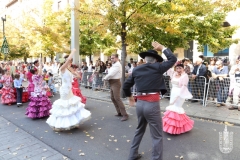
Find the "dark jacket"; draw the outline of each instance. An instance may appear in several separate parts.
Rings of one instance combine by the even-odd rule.
[[[207,71],[207,67],[203,64],[202,64],[199,70],[199,74],[196,76],[202,76],[206,77]],[[194,66],[194,70],[193,70],[192,74],[196,75],[197,73],[197,71],[199,66]]]
[[[124,90],[126,96],[129,97],[131,96],[131,87],[135,84],[136,87],[138,92],[147,93],[155,92],[159,92],[163,95],[165,94],[167,90],[166,91],[165,83],[163,77],[163,73],[164,73],[176,63],[177,59],[173,54],[170,49],[166,49],[163,53],[164,53],[168,60],[168,61],[160,63],[159,62],[153,63],[149,63],[143,64],[134,68],[132,74],[125,82],[123,86],[123,92]]]

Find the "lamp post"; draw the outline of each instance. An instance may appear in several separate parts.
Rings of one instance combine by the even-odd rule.
[[[79,63],[81,63],[79,59],[80,59],[79,52],[79,20],[77,18],[76,13],[76,9],[79,5],[79,0],[71,0],[71,5],[70,3],[71,9],[71,49],[75,48],[76,50],[76,52],[73,57],[73,63],[79,65],[81,64]]]
[[[4,62],[6,59],[7,55],[9,51],[8,45],[7,42],[5,35],[5,31],[4,28],[5,30],[4,22],[6,22],[6,14],[4,19],[4,17],[1,17],[1,19],[3,23],[3,37],[4,41],[3,39],[3,44],[1,48],[1,52],[4,53]]]
[[[3,38],[5,34],[4,27],[4,22],[6,22],[6,14],[4,19],[2,16],[1,18],[3,22]]]

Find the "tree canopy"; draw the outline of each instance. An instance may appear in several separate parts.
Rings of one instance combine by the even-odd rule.
[[[228,12],[235,10],[240,4],[240,0],[214,0],[216,1],[200,0],[193,1],[185,0],[93,0],[80,0],[80,6],[76,8],[80,29],[80,55],[90,55],[102,52],[108,54],[117,49],[121,49],[126,51],[126,47],[131,52],[136,53],[151,48],[151,41],[158,41],[173,50],[177,48],[188,48],[188,42],[192,40],[197,40],[201,50],[203,45],[208,45],[210,50],[214,52],[227,48],[233,43],[239,42],[230,38],[234,33],[237,28],[233,26],[223,27],[223,23]],[[24,18],[16,22],[9,17],[6,26],[6,35],[10,48],[9,59],[21,57],[38,56],[42,53],[43,55],[52,57],[57,53],[70,52],[70,34],[71,30],[70,21],[70,13],[71,9],[69,6],[62,10],[57,11],[53,11],[53,0],[44,0],[43,6],[36,8],[29,13],[21,13]],[[119,42],[116,38],[117,36],[122,37]],[[0,43],[3,43],[1,38]]]

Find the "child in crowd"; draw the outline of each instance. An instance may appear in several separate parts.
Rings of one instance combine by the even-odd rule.
[[[52,73],[48,73],[49,76],[48,85],[51,90],[53,96],[55,92],[56,93],[57,92],[55,87],[53,75]]]
[[[16,103],[16,98],[14,94],[14,89],[12,85],[13,82],[12,77],[10,73],[10,69],[6,69],[4,74],[1,78],[0,83],[4,84],[3,85],[3,87],[1,91],[2,96],[1,97],[1,102],[2,104],[6,104],[11,105],[12,103]]]
[[[47,70],[44,69],[43,72],[43,77],[45,82],[46,80],[46,83],[48,83],[49,77],[47,73]]]
[[[17,94],[17,107],[22,106],[22,98],[23,88],[22,84],[23,78],[20,78],[20,74],[15,74],[14,77],[15,78],[14,81],[14,87],[16,88]]]

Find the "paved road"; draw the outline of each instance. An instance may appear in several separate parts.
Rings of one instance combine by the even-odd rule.
[[[128,108],[127,111],[130,115],[130,119],[125,122],[121,122],[118,118],[114,116],[115,110],[112,104],[107,102],[93,100],[89,99],[87,102],[86,108],[92,112],[92,119],[84,123],[80,128],[65,132],[54,132],[45,122],[47,118],[33,120],[28,118],[24,115],[26,106],[19,108],[15,106],[6,106],[0,105],[0,115],[21,129],[27,132],[50,147],[73,160],[127,160],[131,143],[137,123],[137,118],[135,112],[135,108]],[[238,160],[240,148],[239,143],[240,128],[236,126],[228,126],[228,130],[234,132],[234,146],[233,151],[229,154],[224,154],[219,151],[219,132],[224,131],[224,125],[217,122],[206,121],[198,119],[194,119],[195,123],[194,129],[191,132],[175,136],[164,133],[164,160],[172,160],[179,159],[182,155],[184,160]],[[143,139],[139,151],[144,154],[142,160],[150,160],[151,154],[151,137],[148,129]],[[53,101],[59,97],[57,96],[52,99]],[[52,158],[45,158],[50,160]]]

